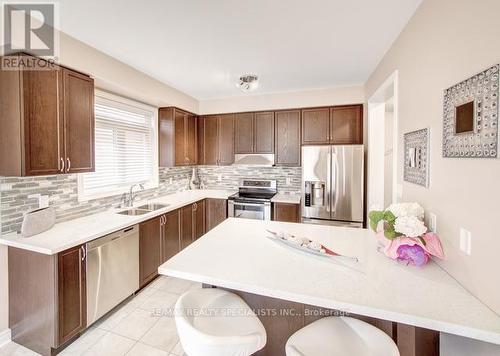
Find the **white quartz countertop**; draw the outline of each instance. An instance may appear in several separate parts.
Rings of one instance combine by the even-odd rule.
[[[161,274],[266,296],[348,312],[440,331],[493,343],[500,344],[500,317],[466,290],[460,284],[433,262],[422,268],[403,265],[387,258],[376,249],[376,239],[371,231],[363,229],[229,218],[158,268]],[[307,237],[320,243],[339,253],[360,258],[358,262],[333,262],[292,249],[267,238],[266,229]]]
[[[295,194],[279,194],[279,193],[272,197],[271,202],[276,203],[299,204],[300,204],[301,200],[301,195]]]
[[[150,200],[137,202],[134,206],[139,206],[149,202],[168,204],[168,207],[151,212],[143,215],[131,216],[117,214],[118,211],[124,210],[127,208],[115,209],[111,209],[107,211],[59,223],[46,232],[27,238],[23,238],[19,234],[15,233],[8,234],[0,238],[0,244],[51,255],[90,241],[108,234],[155,217],[205,198],[226,199],[236,191],[216,190],[189,190],[154,198]]]

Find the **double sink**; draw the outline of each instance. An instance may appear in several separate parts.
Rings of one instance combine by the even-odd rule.
[[[142,215],[145,214],[161,209],[165,208],[169,206],[169,204],[148,203],[150,204],[145,204],[138,207],[136,207],[125,210],[118,212],[118,214],[132,216]]]

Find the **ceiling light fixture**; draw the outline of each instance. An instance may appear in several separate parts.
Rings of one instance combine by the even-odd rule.
[[[254,90],[258,88],[258,76],[253,74],[248,74],[240,76],[237,86],[241,91],[245,92],[249,92]]]

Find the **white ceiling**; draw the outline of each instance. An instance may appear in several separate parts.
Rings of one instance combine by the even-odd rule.
[[[236,88],[237,79],[241,74],[252,73],[259,75],[261,84],[256,94],[326,88],[364,83],[419,5],[422,0],[210,0],[65,0],[60,2],[60,26],[62,31],[198,99],[207,99],[245,95]]]

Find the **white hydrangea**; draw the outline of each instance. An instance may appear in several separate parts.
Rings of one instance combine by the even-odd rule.
[[[397,218],[402,217],[407,217],[411,216],[416,217],[419,219],[424,219],[424,210],[419,204],[414,202],[415,203],[403,203],[391,204],[387,210],[391,211]]]
[[[423,235],[427,230],[426,226],[422,220],[415,216],[401,216],[396,219],[394,228],[396,232],[398,232],[408,237],[417,237]]]

